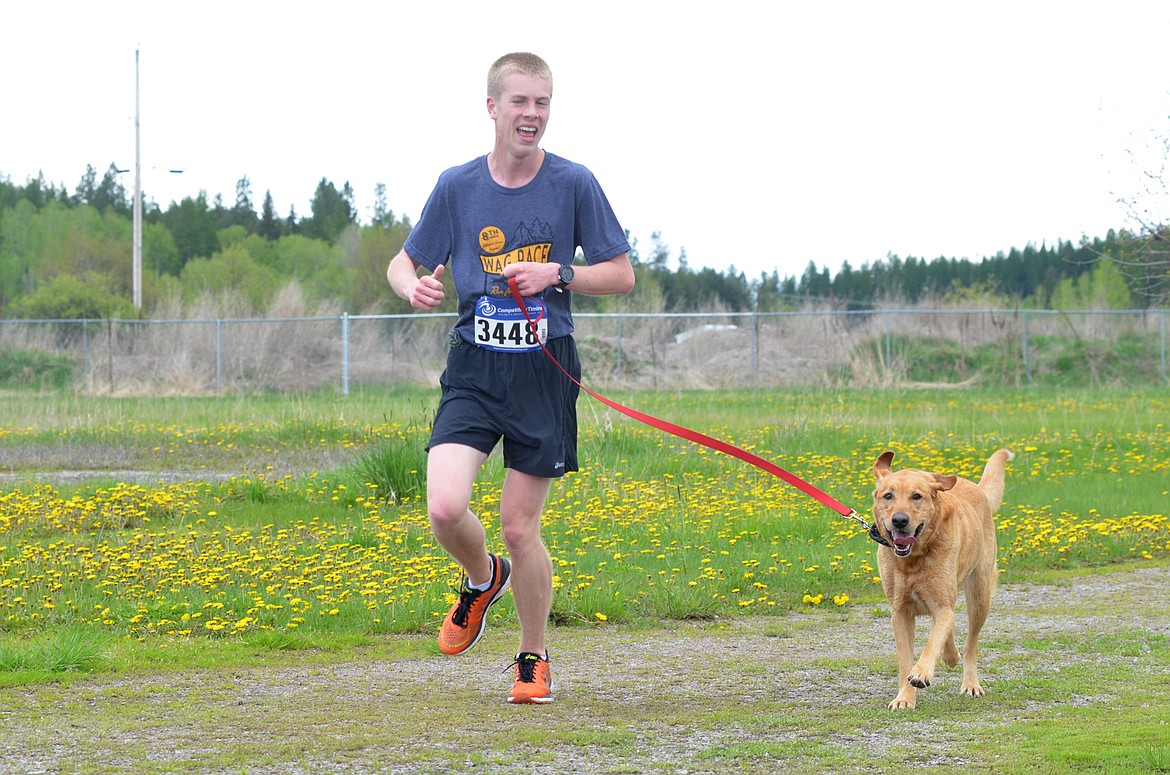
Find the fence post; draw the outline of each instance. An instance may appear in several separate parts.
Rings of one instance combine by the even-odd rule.
[[[888,377],[892,364],[892,340],[890,313],[887,312],[884,317],[885,323],[885,372]]]
[[[216,337],[215,360],[215,390],[218,395],[221,391],[221,372],[222,328],[223,319],[216,319]]]
[[[1160,314],[1160,326],[1161,362],[1160,373],[1161,379],[1165,382],[1167,378],[1167,339],[1166,318],[1167,314],[1166,310],[1162,310]]]
[[[112,318],[107,318],[107,350],[108,360],[107,364],[108,386],[108,391],[112,394],[114,390],[114,327]]]
[[[1032,385],[1032,378],[1030,364],[1030,345],[1029,316],[1027,310],[1023,310],[1024,327],[1023,344],[1023,356],[1025,371],[1025,378],[1028,385]]]
[[[760,319],[758,307],[752,313],[752,322],[753,322],[751,339],[752,347],[752,386],[756,385],[758,380],[759,344],[759,331]]]
[[[88,390],[92,391],[93,387],[92,382],[92,376],[90,372],[90,359],[88,329],[88,319],[82,319],[83,335],[83,377]]]
[[[616,376],[620,384],[622,368],[622,352],[623,330],[623,325],[624,317],[619,314],[618,319],[617,342]]]
[[[341,320],[342,330],[342,395],[348,397],[349,395],[349,316],[347,311],[342,314]]]

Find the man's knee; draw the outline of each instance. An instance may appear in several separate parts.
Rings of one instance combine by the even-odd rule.
[[[501,533],[503,541],[508,550],[510,555],[522,554],[543,547],[539,519],[530,521],[516,522],[504,521],[501,528]]]
[[[466,505],[457,503],[432,502],[428,503],[428,517],[432,529],[437,532],[447,531],[455,528],[468,518],[469,511]]]

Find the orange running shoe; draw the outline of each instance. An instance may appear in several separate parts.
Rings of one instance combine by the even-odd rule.
[[[514,665],[515,669],[515,680],[514,685],[508,696],[508,703],[519,704],[529,703],[544,704],[553,702],[551,672],[548,658],[528,651],[517,655]]]
[[[504,595],[510,585],[510,562],[505,558],[489,554],[493,569],[492,583],[487,590],[481,591],[469,588],[466,575],[462,581],[459,598],[443,621],[438,638],[439,647],[444,654],[457,655],[469,650],[480,640],[485,628],[487,610]]]

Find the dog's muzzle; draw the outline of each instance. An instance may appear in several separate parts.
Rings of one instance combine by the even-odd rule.
[[[909,515],[901,512],[894,514],[891,519],[892,528],[891,533],[892,547],[896,556],[901,557],[908,557],[917,541],[918,535],[922,531],[923,524],[919,525],[913,533],[908,532],[910,521]]]

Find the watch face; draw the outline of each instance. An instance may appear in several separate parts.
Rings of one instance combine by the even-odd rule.
[[[566,285],[572,282],[574,277],[574,271],[571,265],[562,265],[559,270],[558,274],[558,278],[561,285]]]

